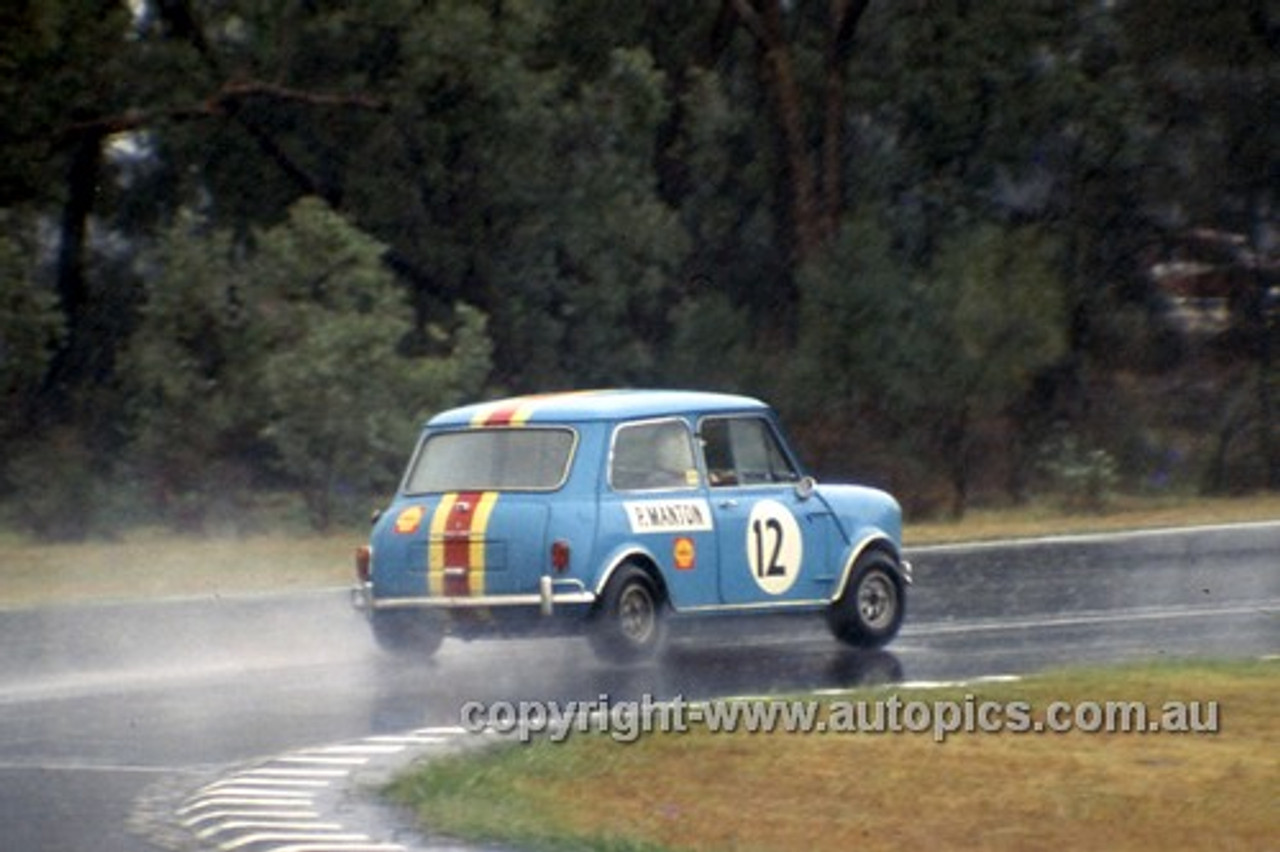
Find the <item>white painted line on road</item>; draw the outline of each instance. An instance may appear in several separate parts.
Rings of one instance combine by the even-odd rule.
[[[321,814],[308,802],[307,805],[297,810],[266,809],[264,810],[237,808],[212,811],[181,820],[181,824],[185,827],[193,829],[205,823],[217,820],[265,818],[287,820],[303,820],[310,819],[319,820]]]
[[[196,795],[201,798],[235,796],[252,796],[289,801],[307,801],[315,795],[315,790],[282,789],[277,787],[264,786],[239,779],[229,779],[225,782],[221,782],[201,789]]]
[[[367,764],[370,758],[366,756],[362,757],[354,756],[331,756],[290,755],[275,759],[280,763],[301,764],[323,766],[361,766]]]
[[[350,744],[329,746],[317,749],[308,749],[300,754],[339,755],[343,754],[360,755],[391,755],[401,753],[404,749],[404,745],[396,745],[380,744],[375,741],[361,744]]]
[[[1272,615],[1280,613],[1280,600],[1267,600],[1223,607],[1193,606],[1102,611],[1085,611],[1077,614],[1037,616],[1032,618],[1008,619],[958,620],[954,622],[941,622],[904,626],[902,636],[915,636],[950,635],[971,632],[997,632],[1049,627],[1068,627],[1141,621],[1171,620],[1250,615]]]
[[[270,852],[407,852],[407,849],[397,843],[326,843],[322,844],[310,843],[294,843],[287,846],[277,847]]]
[[[354,776],[378,757],[392,757],[413,749],[441,744],[467,732],[459,726],[423,728],[398,735],[373,736],[363,740],[309,748],[280,755],[204,786],[175,811],[176,820],[206,849],[222,852],[410,852],[404,844],[377,840],[344,827],[334,814],[322,814],[316,796],[328,795],[324,789]]]
[[[412,733],[400,738],[405,742],[412,745],[431,745],[447,741],[453,735]]]
[[[238,807],[260,805],[266,807],[290,807],[298,800],[259,797],[259,798],[239,796],[214,796],[208,798],[204,798],[183,806],[176,811],[177,815],[182,817],[205,808],[216,807]]]
[[[429,737],[451,737],[457,735],[470,733],[467,729],[460,726],[435,726],[416,730],[411,732],[412,736]]]
[[[372,839],[363,834],[317,834],[302,832],[256,832],[217,845],[219,849],[229,852],[249,846],[271,842],[334,843],[373,843]]]
[[[267,790],[274,795],[312,795],[308,791],[315,788],[328,786],[330,782],[326,780],[260,777],[248,778],[241,775],[226,779],[203,789],[212,790],[234,786]]]
[[[415,735],[411,734],[402,736],[377,738],[377,742],[383,743],[390,742],[398,743],[400,748],[427,746],[440,744],[448,741],[450,737],[438,735]]]
[[[340,832],[344,828],[340,823],[314,821],[250,820],[230,820],[197,832],[196,836],[201,839],[209,839],[225,833],[247,829],[267,829],[313,833],[320,832]]]
[[[163,774],[166,770],[162,767],[121,764],[103,764],[50,761],[23,761],[0,761],[0,769],[34,770],[43,771],[61,771],[81,773],[90,773],[95,772],[116,774]]]
[[[423,728],[403,734],[371,737],[364,740],[309,748],[287,753],[208,784],[174,812],[179,822],[203,848],[229,852],[409,852],[403,844],[378,841],[365,834],[352,832],[330,814],[321,814],[315,796],[326,795],[325,789],[352,777],[378,757],[402,755],[408,749],[440,744],[465,731],[460,727]]]
[[[376,744],[385,744],[389,747],[393,745],[402,748],[406,746],[421,744],[423,743],[423,738],[409,734],[410,735],[379,735],[368,738],[365,742]],[[439,738],[428,738],[430,742],[435,742]]]
[[[1072,544],[1092,544],[1136,540],[1178,535],[1188,535],[1255,530],[1280,529],[1280,521],[1258,521],[1179,527],[1171,527],[1121,531],[1066,534],[969,542],[948,543],[903,547],[908,554],[953,553],[978,552],[987,550],[1026,546]]]
[[[245,778],[271,778],[319,779],[344,777],[350,773],[340,769],[304,769],[269,767],[245,771],[240,777]]]
[[[247,791],[255,791],[268,796],[289,795],[309,796],[313,795],[315,791],[330,787],[334,779],[293,778],[239,777],[229,780],[239,787],[243,788]]]
[[[279,787],[259,782],[248,782],[240,778],[229,778],[224,782],[220,782],[214,787],[207,787],[199,791],[207,796],[255,796],[273,798],[281,798],[305,801],[315,795],[315,789],[298,789]]]

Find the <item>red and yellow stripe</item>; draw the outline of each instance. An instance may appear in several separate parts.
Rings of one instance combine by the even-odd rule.
[[[488,525],[499,496],[498,492],[458,492],[444,495],[432,514],[429,532],[428,561],[428,586],[430,594],[437,596],[478,596],[486,593],[486,558],[485,545]]]
[[[598,390],[584,390],[582,391],[566,391],[532,395],[493,402],[481,407],[472,418],[471,425],[477,427],[520,426],[527,423],[539,405],[549,400],[602,393]]]
[[[473,416],[471,423],[472,427],[520,426],[525,424],[532,415],[537,403],[542,397],[527,397],[518,399],[502,401],[484,407]]]

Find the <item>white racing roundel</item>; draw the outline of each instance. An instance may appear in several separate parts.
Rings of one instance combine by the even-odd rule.
[[[748,519],[746,541],[747,558],[752,577],[762,590],[771,595],[781,595],[790,589],[799,575],[803,554],[803,544],[798,522],[785,505],[773,500],[761,500],[755,504]]]

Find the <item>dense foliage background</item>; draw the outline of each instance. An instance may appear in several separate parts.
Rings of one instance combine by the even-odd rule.
[[[914,513],[961,512],[970,504],[1055,495],[1089,507],[1115,489],[1149,492],[1280,488],[1277,216],[1280,212],[1280,12],[1266,0],[471,0],[14,0],[0,11],[0,492],[7,521],[49,537],[74,537],[149,522],[196,530],[294,510],[318,527],[363,515],[394,483],[420,419],[443,406],[486,395],[608,385],[686,386],[751,392],[777,403],[814,471],[890,486]]]

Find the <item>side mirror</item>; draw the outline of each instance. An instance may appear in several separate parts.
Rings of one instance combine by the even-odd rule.
[[[804,501],[812,497],[816,488],[816,480],[811,476],[806,475],[796,482],[795,489],[795,494],[799,500]]]

